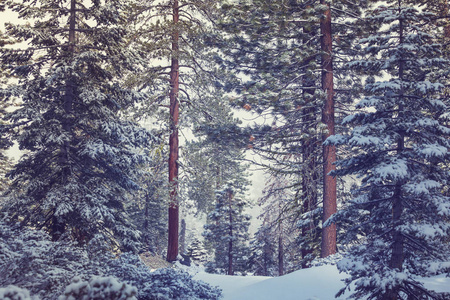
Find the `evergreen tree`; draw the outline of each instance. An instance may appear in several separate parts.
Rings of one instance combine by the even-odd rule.
[[[255,234],[254,238],[251,242],[250,248],[252,253],[249,259],[249,264],[251,265],[251,269],[255,275],[264,276],[276,276],[277,262],[275,258],[276,253],[275,244],[273,240],[273,236],[270,228],[267,224],[263,223],[258,229]]]
[[[230,274],[235,270],[244,271],[246,267],[246,258],[241,258],[248,255],[246,247],[241,247],[243,236],[248,228],[249,222],[245,220],[246,216],[241,215],[248,205],[247,200],[243,200],[245,190],[249,183],[245,174],[247,166],[243,165],[243,153],[241,149],[247,145],[246,137],[239,126],[241,121],[233,117],[230,107],[219,98],[211,102],[205,119],[198,119],[194,124],[195,141],[188,142],[183,149],[183,162],[185,175],[183,181],[186,188],[186,203],[191,203],[197,216],[204,214],[208,215],[208,226],[206,243],[215,253],[217,267],[226,271],[225,260],[221,256],[225,246],[224,242],[217,241],[218,236],[212,232],[228,229],[232,230],[233,224],[246,223],[236,226],[236,231],[226,233],[231,239],[236,240],[231,247],[234,248],[231,259],[227,256],[229,264],[233,269]],[[222,220],[218,223],[214,222],[215,217]],[[226,216],[217,216],[225,213],[231,213]],[[222,229],[209,227],[217,225]],[[215,268],[212,263],[210,270]],[[224,189],[228,189],[225,193]],[[219,264],[218,260],[222,260]]]
[[[163,159],[164,153],[153,155],[152,163],[140,166],[143,174],[139,180],[140,190],[132,195],[126,207],[132,221],[135,226],[141,233],[140,239],[142,246],[142,251],[148,251],[154,254],[161,255],[167,244],[167,208],[168,198],[166,174],[165,169],[167,166]]]
[[[205,230],[204,235],[207,241],[212,243],[214,251],[214,260],[209,269],[211,270],[219,270],[228,275],[233,275],[237,271],[245,271],[246,259],[245,255],[246,251],[246,242],[248,238],[248,231],[250,216],[244,213],[244,209],[248,207],[248,203],[245,199],[243,193],[243,187],[241,182],[235,180],[224,184],[222,190],[217,190],[216,203],[215,209],[208,215],[208,222],[205,226]]]
[[[353,84],[348,72],[338,72],[343,66],[342,62],[349,55],[355,32],[346,26],[349,20],[357,17],[360,13],[361,2],[335,1],[330,6],[329,1],[276,1],[255,0],[234,2],[224,5],[227,14],[223,25],[230,37],[224,47],[227,66],[249,79],[237,85],[236,90],[240,95],[235,99],[234,104],[264,117],[269,116],[271,124],[253,128],[254,141],[252,149],[268,163],[264,166],[272,176],[282,178],[287,184],[285,188],[291,190],[294,196],[291,200],[293,209],[309,216],[311,212],[323,214],[323,223],[336,210],[336,180],[327,174],[333,169],[333,163],[336,157],[335,148],[331,145],[322,146],[322,140],[334,132],[334,118],[336,113],[343,109],[335,110],[335,102],[343,108],[350,95],[349,85]],[[330,224],[323,232],[322,256],[326,256],[336,251],[336,230],[334,224]],[[306,244],[309,237],[317,237],[314,243],[320,243],[320,238],[316,234],[319,223],[307,223],[302,233]],[[304,256],[313,254],[308,249],[304,249]],[[335,44],[332,48],[332,34]],[[335,20],[332,26],[331,19]]]
[[[324,93],[326,94],[322,109],[322,114],[321,121],[327,129],[322,134],[322,141],[325,141],[328,136],[335,134],[335,110],[334,87],[334,76],[332,40],[332,29],[331,4],[327,1],[321,0],[320,4],[326,7],[320,22],[321,61],[322,72],[321,70],[321,86]],[[336,179],[328,174],[335,170],[336,152],[334,145],[324,144],[323,149],[323,211],[322,215],[323,225],[337,210],[337,190]],[[321,253],[321,257],[323,258],[336,253],[336,226],[333,222],[322,228]]]
[[[346,257],[338,265],[339,269],[350,274],[347,284],[355,281],[355,291],[352,297],[358,299],[444,299],[444,296],[428,290],[416,279],[421,276],[448,273],[449,248],[442,240],[449,232],[449,218],[450,198],[444,192],[449,180],[449,128],[444,125],[448,122],[448,98],[442,92],[448,80],[448,60],[442,57],[443,45],[435,39],[436,26],[434,14],[404,0],[394,0],[378,6],[366,13],[365,22],[368,33],[360,42],[364,50],[362,59],[351,62],[350,66],[367,77],[364,91],[366,96],[357,103],[358,112],[343,121],[355,126],[348,136],[333,136],[326,142],[337,145],[348,144],[354,151],[351,157],[338,162],[337,175],[356,174],[361,177],[361,185],[355,190],[356,196],[336,218],[351,220],[352,224],[347,233],[347,241],[352,245]]]
[[[230,108],[222,105],[218,105],[217,110],[210,110],[212,118],[208,121],[200,121],[194,129],[194,133],[197,140],[187,142],[183,149],[184,168],[183,169],[186,175],[183,182],[186,187],[186,198],[193,203],[196,215],[201,214],[208,214],[214,209],[216,194],[216,190],[221,188],[226,182],[238,178],[244,182],[243,185],[248,185],[247,180],[243,178],[246,167],[239,166],[243,160],[243,153],[241,149],[245,146],[245,135],[239,127],[240,121],[232,116]]]
[[[150,90],[152,94],[144,107],[144,111],[154,107],[169,109],[162,114],[165,118],[168,134],[168,171],[170,194],[168,224],[168,246],[167,261],[175,261],[178,253],[179,206],[180,202],[179,191],[180,176],[179,163],[179,134],[184,124],[190,125],[191,118],[197,118],[199,114],[207,113],[208,102],[215,98],[218,79],[221,72],[212,62],[210,48],[207,41],[209,34],[213,28],[213,22],[217,7],[217,1],[205,0],[186,1],[182,0],[166,0],[162,1],[135,1],[134,6],[134,12],[130,19],[136,23],[135,41],[138,47],[147,53],[148,60],[152,62],[152,66],[133,80],[140,88]]]
[[[9,148],[12,144],[8,137],[8,132],[11,130],[7,123],[2,120],[6,113],[6,109],[10,106],[12,106],[12,101],[6,101],[6,99],[0,95],[0,147],[0,194],[4,193],[9,185],[10,181],[6,177],[11,168],[12,163],[9,157],[8,158],[5,150]],[[7,74],[4,66],[2,65],[0,68],[0,86],[3,87],[7,82]],[[4,47],[5,45],[12,44],[12,42],[0,32],[0,48]],[[0,11],[2,11],[2,7],[0,7]]]
[[[207,261],[208,255],[208,251],[206,250],[204,245],[202,241],[201,241],[197,238],[195,238],[188,247],[187,250],[187,255],[195,265],[204,265]]]
[[[67,234],[84,244],[98,234],[105,236],[111,245],[118,245],[125,248],[134,248],[139,233],[132,227],[123,208],[127,192],[137,188],[138,165],[148,161],[147,156],[137,150],[149,144],[153,138],[151,133],[120,117],[120,111],[142,100],[145,94],[135,92],[122,86],[118,80],[124,74],[138,69],[142,61],[136,53],[126,47],[125,6],[122,1],[98,1],[86,2],[74,0],[60,1],[45,1],[12,1],[9,6],[18,13],[20,19],[30,21],[23,25],[6,24],[6,35],[28,42],[24,48],[14,48],[2,49],[2,64],[10,68],[11,75],[18,78],[17,84],[11,84],[1,92],[5,99],[20,98],[21,106],[6,116],[5,120],[11,123],[14,130],[10,138],[18,142],[20,148],[27,151],[11,172],[13,179],[12,188],[20,193],[19,199],[9,202],[7,208],[11,220],[21,220],[22,224],[46,229],[56,241],[63,234]]]
[[[255,236],[255,239],[262,239],[271,244],[275,252],[273,254],[273,260],[277,262],[276,272],[272,275],[280,276],[299,269],[299,266],[306,267],[308,262],[314,258],[309,253],[317,255],[318,244],[310,241],[318,240],[305,235],[303,230],[309,227],[308,235],[314,234],[320,235],[320,231],[314,226],[310,224],[317,224],[319,214],[316,212],[305,213],[299,208],[299,204],[292,201],[294,197],[291,190],[284,188],[288,184],[278,177],[272,177],[267,181],[263,196],[257,201],[262,209],[262,214],[258,217],[263,219],[263,223],[260,229]],[[259,235],[264,233],[268,236],[260,237]],[[310,242],[315,245],[309,245]]]
[[[201,141],[187,142],[183,150],[184,168],[183,170],[186,175],[183,181],[183,185],[185,185],[186,201],[190,201],[196,216],[203,214],[207,214],[213,210],[214,208],[215,191],[220,184],[221,180],[220,175],[221,159],[224,155],[219,155],[209,142]]]

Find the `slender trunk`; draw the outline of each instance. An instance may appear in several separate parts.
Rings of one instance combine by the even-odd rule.
[[[279,234],[278,239],[278,272],[279,276],[285,275],[284,274],[284,254],[283,239],[282,224],[281,219],[278,224],[278,230]]]
[[[401,232],[398,228],[402,223],[401,220],[403,209],[403,205],[401,197],[401,184],[397,184],[395,188],[393,200],[392,215],[393,237],[392,250],[392,254],[389,266],[392,269],[397,269],[398,271],[402,271],[403,267],[404,253],[404,249],[403,236]]]
[[[404,239],[400,229],[399,228],[402,224],[402,216],[403,208],[401,187],[403,182],[396,182],[393,198],[392,211],[393,238],[391,259],[389,265],[390,269],[395,269],[400,272],[403,270],[404,252]],[[397,142],[397,155],[401,155],[404,150],[404,141],[405,137],[403,132],[399,132],[399,136]],[[399,94],[399,116],[400,120],[404,115],[403,111],[404,109],[402,97],[404,93],[402,84]],[[404,23],[401,18],[399,21],[399,43],[401,46],[404,42]],[[398,299],[399,288],[394,288],[388,292],[388,299],[394,300]],[[400,57],[398,78],[399,77],[401,84],[404,76],[404,61]],[[399,13],[401,13],[401,0],[398,1],[399,7]]]
[[[187,254],[186,253],[185,243],[186,239],[186,223],[185,219],[182,219],[181,222],[181,229],[179,242],[180,244],[180,253],[183,255]]]
[[[150,246],[149,226],[150,214],[149,216],[150,211],[149,209],[150,195],[147,191],[145,194],[144,219],[143,226],[144,245],[146,246],[144,247],[151,251]]]
[[[335,120],[334,119],[334,103],[332,53],[332,38],[331,15],[331,10],[327,0],[321,0],[321,4],[327,5],[328,7],[324,14],[325,15],[320,24],[321,34],[322,66],[322,88],[326,94],[326,99],[322,113],[322,121],[327,127],[327,133],[323,135],[323,141],[331,135],[334,135]],[[330,145],[325,145],[323,149],[323,222],[327,221],[337,210],[336,198],[336,178],[328,175],[332,170],[335,170],[336,150],[334,146]],[[332,224],[322,229],[322,238],[321,257],[326,257],[336,253],[336,225]]]
[[[228,193],[229,207],[229,234],[230,238],[228,248],[228,275],[234,275],[233,266],[233,223],[232,206],[232,202],[233,194],[230,190]]]
[[[267,223],[268,217],[267,219],[267,215],[266,215],[263,221],[261,228],[264,228],[264,245],[263,250],[264,252],[262,265],[263,273],[259,275],[265,276],[269,276],[268,267],[273,257],[273,253],[272,253],[270,245],[268,241]]]
[[[64,114],[62,125],[63,130],[68,134],[71,130],[72,117],[73,112],[74,90],[75,88],[71,78],[69,77],[66,82],[65,91],[63,99],[63,104]],[[76,34],[75,36],[76,22],[76,0],[71,0],[69,16],[69,31],[67,52],[69,57],[73,57],[75,50],[75,42]],[[65,181],[70,175],[70,158],[69,160],[70,142],[66,141],[60,148],[59,161],[62,171],[61,180]],[[51,234],[53,240],[57,241],[65,231],[65,223],[60,220],[57,216],[53,215],[52,219]],[[80,242],[84,234],[79,233],[77,238]]]
[[[269,251],[271,250],[267,247],[269,246],[265,243],[264,248],[263,267],[263,272],[262,276],[269,276],[268,271],[268,265],[271,258],[271,253]]]
[[[171,262],[176,260],[178,255],[179,205],[177,197],[178,191],[178,167],[179,145],[178,129],[179,115],[179,104],[178,100],[179,86],[179,59],[178,61],[179,46],[178,42],[179,38],[179,32],[177,28],[179,17],[179,9],[178,0],[174,0],[173,5],[173,24],[175,28],[172,37],[172,53],[170,77],[170,85],[171,89],[169,94],[170,100],[170,128],[171,132],[169,140],[169,182],[170,192],[169,199],[168,230],[168,238],[167,261]]]
[[[70,12],[69,19],[69,45],[68,49],[69,53],[73,54],[75,50],[75,40],[76,34],[75,36],[76,18],[76,0],[71,0]]]
[[[311,137],[303,144],[303,158],[302,160],[306,170],[303,172],[302,179],[303,203],[301,212],[306,213],[310,212],[316,208],[318,199],[316,182],[318,177],[316,171],[316,141],[315,137]],[[301,234],[303,238],[302,253],[302,268],[307,268],[307,262],[305,258],[309,255],[313,253],[313,249],[310,246],[315,228],[314,219],[314,215],[310,214],[309,224],[306,227],[302,227]],[[315,107],[306,107],[303,112],[303,119],[306,128],[315,122],[314,118],[315,114]]]
[[[306,213],[310,212],[316,208],[318,200],[317,189],[317,181],[318,175],[316,171],[316,165],[317,141],[315,136],[311,136],[306,140],[304,142],[302,152],[302,162],[305,168],[302,175],[302,203],[302,212]],[[303,238],[303,243],[301,251],[303,260],[302,261],[302,268],[307,268],[307,262],[305,258],[309,255],[313,253],[313,249],[309,246],[315,229],[314,217],[311,213],[309,225],[306,227],[302,227],[301,234]],[[302,110],[302,120],[303,132],[308,132],[309,128],[314,127],[315,125],[316,110],[315,106],[307,102],[306,105]],[[311,89],[314,85],[314,79],[305,77],[302,84],[307,88],[303,92],[304,98],[308,95],[312,96],[315,90]],[[306,62],[305,67],[306,67],[311,63],[313,59],[311,59]]]

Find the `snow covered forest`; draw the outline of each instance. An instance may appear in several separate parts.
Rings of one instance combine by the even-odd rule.
[[[444,0],[1,0],[0,52],[0,300],[191,299],[311,299],[450,300],[450,208],[450,2]]]

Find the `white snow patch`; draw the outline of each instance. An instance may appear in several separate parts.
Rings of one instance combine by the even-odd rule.
[[[420,148],[416,150],[419,154],[421,154],[425,156],[425,158],[439,157],[440,158],[444,157],[447,153],[447,148],[443,146],[436,144],[430,144],[428,145],[424,145]]]
[[[440,188],[441,186],[442,185],[438,182],[433,180],[424,180],[422,181],[417,183],[415,182],[408,184],[407,183],[404,187],[407,192],[417,195],[430,193],[430,190]]]
[[[380,164],[380,166],[374,169],[374,174],[383,179],[392,179],[390,180],[401,179],[407,177],[408,173],[408,169],[406,160],[400,159],[396,160],[392,162],[384,163]]]
[[[279,277],[249,276],[237,276],[215,275],[204,273],[198,273],[193,279],[202,280],[214,286],[218,286],[223,290],[224,300],[272,300],[276,299],[291,300],[325,300],[334,299],[335,294],[344,287],[344,283],[340,281],[348,276],[344,274],[340,274],[335,266],[327,265],[316,267],[301,270]],[[346,299],[345,296],[335,299]]]
[[[336,293],[345,286],[342,280],[348,276],[344,273],[340,273],[334,265],[324,265],[301,270],[279,277],[249,276],[235,276],[219,275],[204,273],[199,273],[194,276],[194,279],[206,282],[223,290],[223,300],[317,300],[348,299],[351,292],[347,292],[339,298],[335,298]],[[426,288],[434,290],[438,292],[450,292],[450,279],[442,275],[428,278],[421,279]],[[404,277],[405,274],[398,274],[397,277]]]

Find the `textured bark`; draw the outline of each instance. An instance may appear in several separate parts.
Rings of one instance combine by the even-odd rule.
[[[322,88],[326,94],[326,100],[322,112],[322,121],[327,127],[327,133],[323,135],[323,141],[334,133],[335,122],[334,117],[334,102],[333,79],[332,50],[331,10],[329,5],[323,0],[320,3],[328,6],[320,25],[321,32],[322,68]],[[335,146],[329,145],[323,145],[323,222],[329,219],[329,217],[335,213],[337,209],[336,198],[336,178],[328,175],[331,171],[335,170],[336,152]],[[321,257],[326,257],[336,253],[336,224],[331,225],[323,228],[322,234]]]
[[[168,220],[168,238],[167,261],[171,262],[176,260],[178,253],[179,210],[178,195],[178,167],[179,145],[178,127],[179,117],[179,103],[178,99],[179,87],[179,63],[178,58],[179,46],[178,42],[179,38],[179,30],[176,28],[179,20],[179,9],[178,0],[174,0],[173,5],[173,23],[175,27],[172,37],[172,53],[170,79],[170,126],[171,133],[169,140],[169,176],[170,198]]]

